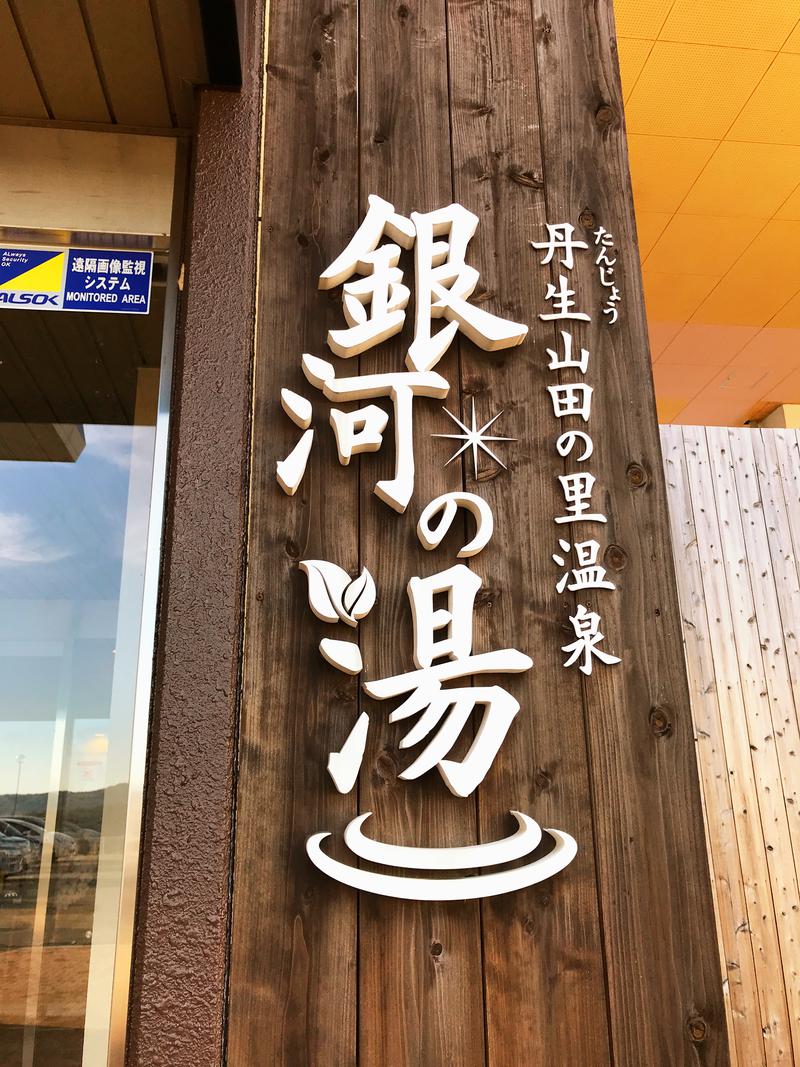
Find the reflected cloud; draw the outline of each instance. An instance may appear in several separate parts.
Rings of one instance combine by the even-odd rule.
[[[131,426],[115,426],[109,425],[87,424],[84,428],[87,445],[93,457],[105,461],[123,471],[128,471],[131,463],[132,431]]]
[[[0,563],[21,564],[46,564],[64,559],[72,554],[69,550],[50,544],[44,535],[39,532],[33,520],[21,513],[0,511]]]

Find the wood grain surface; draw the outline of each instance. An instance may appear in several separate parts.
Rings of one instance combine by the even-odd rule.
[[[289,453],[299,434],[280,407],[280,387],[310,393],[299,364],[302,352],[321,353],[328,328],[339,322],[338,304],[317,291],[317,277],[358,223],[358,142],[356,84],[357,26],[355,5],[319,1],[307,4],[278,3],[271,9],[261,285],[256,364],[245,667],[236,840],[234,923],[228,1056],[231,1064],[284,1063],[346,1064],[355,1062],[357,901],[355,893],[324,878],[306,860],[302,844],[309,832],[343,825],[356,814],[356,795],[339,796],[324,772],[328,753],[340,747],[358,711],[358,682],[324,665],[317,649],[325,624],[316,624],[307,607],[306,579],[296,566],[301,559],[329,559],[354,573],[358,560],[358,481],[354,470],[339,466],[332,434],[317,432],[314,457],[298,495],[290,503],[275,483],[275,460]]]
[[[393,1066],[430,1061],[476,1067],[484,1063],[483,1001],[479,903],[458,904],[405,902],[361,894],[359,934],[359,1063]],[[405,7],[378,0],[362,0],[360,7],[360,188],[362,203],[372,191],[390,200],[401,213],[430,211],[452,202],[446,15],[442,0],[427,0]],[[415,400],[415,496],[405,516],[394,515],[372,492],[376,480],[393,476],[394,455],[391,447],[361,461],[361,558],[379,583],[379,603],[361,628],[366,678],[388,677],[412,668],[412,622],[405,586],[411,575],[430,575],[455,563],[451,542],[448,552],[427,553],[419,544],[414,529],[420,503],[462,486],[461,465],[444,466],[451,442],[431,438],[433,432],[449,432],[441,404],[459,412],[458,353],[453,347],[436,367],[452,384],[446,401]],[[398,772],[411,762],[410,753],[399,750],[400,727],[388,724],[388,703],[366,702],[371,721],[370,739],[361,778],[359,808],[375,812],[369,834],[396,843],[449,846],[477,841],[475,796],[462,800],[451,795],[436,772],[412,783],[397,779]],[[395,372],[402,369],[413,331],[413,316],[408,314],[402,335],[361,356],[362,372]],[[410,255],[405,269],[414,277]]]
[[[795,542],[800,536],[800,496],[797,477],[798,434],[791,430],[671,426],[661,428],[691,692],[723,968],[726,980],[732,1062],[749,1067],[794,1062],[798,1059],[798,987],[796,963],[800,909],[798,862],[800,729],[797,703],[799,646],[796,627],[800,588]]]
[[[610,2],[582,0],[545,9],[543,0],[359,0],[315,0],[305,5],[271,0],[265,102],[262,239],[228,1043],[230,1067],[268,1062],[290,1065],[617,1065],[645,1067],[727,1064],[725,1015],[648,353]],[[392,447],[339,466],[324,404],[315,397],[316,439],[308,469],[295,498],[282,495],[273,472],[299,436],[278,402],[282,385],[311,396],[299,368],[303,351],[327,358],[326,329],[342,324],[340,291],[318,292],[316,280],[353,234],[372,192],[389,199],[403,215],[460,202],[482,219],[467,259],[481,271],[479,306],[532,326],[522,347],[490,355],[459,339],[437,367],[451,384],[448,410],[485,421],[499,412],[505,472],[493,464],[445,466],[449,442],[429,436],[453,429],[437,401],[415,400],[416,491],[406,516],[396,516],[372,492],[393,467]],[[495,514],[495,540],[471,564],[484,581],[475,616],[475,650],[517,647],[535,659],[532,671],[506,681],[522,708],[482,788],[468,800],[452,798],[435,772],[413,783],[397,778],[409,759],[383,706],[359,695],[358,684],[322,662],[316,645],[332,631],[309,613],[300,559],[325,558],[355,573],[366,564],[376,579],[380,599],[358,633],[368,679],[410,669],[412,626],[405,582],[455,564],[455,530],[433,554],[421,551],[413,529],[421,507],[438,493],[464,487],[487,498]],[[590,256],[571,275],[594,318],[575,335],[592,353],[595,501],[610,519],[601,538],[618,590],[586,597],[603,615],[606,644],[624,663],[586,679],[561,665],[575,598],[555,593],[556,516],[564,506],[556,477],[567,469],[557,455],[545,349],[557,339],[554,327],[538,319],[550,273],[527,243],[543,236],[545,222],[571,221],[588,241],[599,223],[614,233],[624,300],[619,324],[610,328],[600,313],[602,294]],[[305,857],[304,839],[314,831],[332,830],[334,844],[356,811],[374,811],[370,834],[403,845],[464,845],[507,834],[511,807],[577,837],[577,859],[551,882],[481,903],[417,904],[360,895],[318,875]],[[358,789],[339,797],[324,771],[328,753],[341,745],[361,708],[370,714],[370,735]],[[335,361],[338,373],[399,371],[411,336],[411,314],[404,333],[353,361]]]

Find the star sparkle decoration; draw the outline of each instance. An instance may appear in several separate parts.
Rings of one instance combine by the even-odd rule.
[[[491,435],[486,433],[505,412],[500,412],[479,428],[477,423],[474,398],[472,398],[471,427],[466,426],[461,420],[446,408],[441,409],[465,432],[458,434],[434,434],[430,436],[456,440],[460,440],[464,442],[447,461],[446,467],[468,449],[472,451],[474,478],[478,478],[478,453],[480,449],[492,458],[504,470],[508,469],[505,465],[486,443],[487,441],[496,442],[514,442],[517,438]]]

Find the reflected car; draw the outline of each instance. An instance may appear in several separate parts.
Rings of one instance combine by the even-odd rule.
[[[23,871],[25,864],[23,852],[19,844],[12,837],[0,836],[0,875],[18,874]]]
[[[24,819],[16,817],[6,817],[0,820],[0,829],[14,833],[18,833],[30,840],[34,840],[43,845],[45,832],[43,828]],[[53,833],[53,856],[55,860],[67,859],[75,855],[77,851],[77,844],[71,836],[58,832]]]
[[[39,843],[35,841],[14,833],[4,831],[0,828],[0,846],[5,847],[11,846],[15,847],[22,857],[23,865],[25,869],[39,861],[41,856],[41,847]]]
[[[60,821],[60,832],[65,833],[77,842],[79,854],[98,853],[100,844],[100,835],[99,831],[81,827],[73,822]],[[24,820],[44,829],[46,821],[42,817],[25,815]]]

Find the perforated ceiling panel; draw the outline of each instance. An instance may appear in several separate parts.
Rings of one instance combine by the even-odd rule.
[[[733,425],[762,418],[779,404],[800,404],[800,0],[650,0],[616,0],[616,16],[632,175],[660,420]]]

